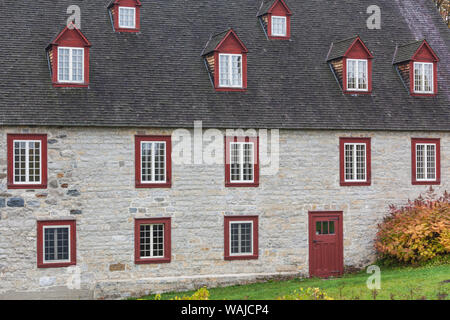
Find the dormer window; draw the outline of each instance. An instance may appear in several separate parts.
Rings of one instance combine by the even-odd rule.
[[[286,4],[284,0],[264,0],[261,5],[260,9],[258,13],[258,18],[268,39],[276,39],[285,40],[290,38],[290,21],[292,13]]]
[[[361,39],[357,36],[351,38],[335,42],[332,43],[327,59],[327,62],[337,81],[343,92],[343,93],[356,95],[359,94],[370,94],[372,90],[372,62],[373,56]]]
[[[347,59],[347,90],[352,91],[368,91],[368,64],[367,60],[357,59]]]
[[[238,88],[242,87],[242,55],[232,54],[219,54],[219,66],[220,71],[219,78],[220,86],[223,87],[238,87]]]
[[[396,48],[395,54],[393,62],[394,67],[397,71],[404,86],[412,96],[430,96],[437,94],[437,66],[439,59],[426,40],[420,40]]]
[[[119,27],[122,28],[127,28],[134,29],[136,25],[136,8],[132,7],[119,7]]]
[[[84,83],[84,48],[58,47],[58,83]]]
[[[247,87],[247,54],[248,50],[233,30],[229,28],[229,30],[213,36],[209,40],[202,54],[210,79],[216,91],[244,91]]]
[[[431,63],[418,62],[414,62],[414,92],[416,93],[433,94],[433,64]]]
[[[74,25],[70,25],[63,30],[47,48],[47,53],[49,65],[51,72],[52,82],[54,87],[87,87],[89,84],[89,51],[91,44],[81,32]]]
[[[113,26],[114,32],[140,32],[140,12],[141,2],[138,0],[113,0],[108,7],[109,12]]]
[[[286,17],[278,16],[272,16],[272,36],[275,36],[286,37],[286,23],[287,19]]]

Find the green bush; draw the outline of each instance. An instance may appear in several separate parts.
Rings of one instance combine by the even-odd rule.
[[[323,291],[318,288],[308,288],[305,290],[301,287],[300,290],[296,290],[291,294],[283,296],[277,298],[277,300],[333,300],[332,298],[327,295],[325,291]]]
[[[447,255],[450,253],[450,196],[446,191],[441,197],[436,197],[431,186],[425,197],[419,196],[419,198],[413,201],[408,201],[408,204],[399,208],[392,205],[390,207],[390,213],[378,227],[375,243],[375,248],[380,259],[389,261],[390,260],[411,264],[416,264],[438,259]]]

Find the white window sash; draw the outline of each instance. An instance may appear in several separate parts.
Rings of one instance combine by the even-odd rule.
[[[254,234],[253,235],[254,231],[253,221],[230,221],[229,224],[229,255],[232,256],[242,256],[253,255],[254,253],[254,246],[253,242]],[[239,227],[239,235],[238,239],[239,247],[239,253],[232,253],[232,225],[234,224],[251,224],[250,231],[251,231],[250,240],[250,244],[251,252],[247,253],[242,253],[242,241],[241,230]]]
[[[369,84],[368,81],[368,60],[364,59],[347,59],[347,68],[346,66],[347,72],[347,90],[352,91],[368,91]],[[365,67],[365,81],[366,87],[362,89],[360,88],[359,87],[359,62],[361,62],[362,61],[366,63],[364,63]],[[350,62],[355,62],[354,75],[355,88],[350,88],[348,87],[349,81],[349,70]]]
[[[436,157],[437,153],[437,145],[432,143],[424,143],[418,143],[415,145],[416,167],[416,180],[419,181],[436,181],[437,179],[437,161]],[[418,167],[417,146],[422,146],[424,147],[423,152],[423,172],[424,178],[418,178]],[[434,146],[434,177],[436,178],[429,178],[428,168],[430,167],[431,163],[429,163],[427,155],[428,153],[428,149],[430,146]]]
[[[43,251],[42,253],[43,257],[43,263],[47,264],[56,263],[62,263],[71,262],[71,226],[69,225],[57,225],[53,226],[43,226],[43,232],[42,237],[43,237],[42,241]],[[45,230],[48,229],[57,229],[59,228],[68,228],[68,259],[60,260],[45,260]],[[55,235],[55,242],[57,242],[57,239]],[[55,243],[55,247],[57,247],[56,244],[58,243]]]
[[[60,51],[64,49],[68,49],[69,51],[69,80],[66,80],[60,79],[60,75],[59,68],[57,74],[59,84],[60,83],[84,83],[84,57],[85,51],[84,53],[84,48],[74,47],[58,47],[58,60],[60,56]],[[81,64],[81,80],[73,80],[73,50],[80,50],[82,51]],[[58,63],[58,69],[59,67],[59,61]]]
[[[367,144],[363,143],[345,143],[344,146],[344,181],[347,182],[366,182],[367,180],[367,157],[368,159],[367,150]],[[364,146],[364,173],[365,179],[358,179],[358,175],[357,168],[358,170],[357,161],[357,146]],[[347,162],[345,154],[346,148],[346,146],[351,146],[353,154],[352,155],[352,171],[353,175],[352,179],[347,179],[347,175],[345,171],[345,169],[347,166]]]
[[[140,177],[141,183],[148,184],[162,184],[167,183],[167,146],[165,141],[141,141],[140,148],[140,160],[141,172]],[[164,145],[164,180],[158,181],[155,180],[156,172],[155,164],[156,158],[156,152],[155,154],[156,146],[155,148],[156,143],[159,143]],[[149,181],[143,179],[143,152],[142,152],[144,143],[145,144],[151,144],[152,151],[151,164],[151,176],[153,180],[149,180]]]
[[[22,185],[37,185],[41,184],[42,178],[42,160],[43,162],[42,155],[42,140],[13,140],[13,184]],[[29,145],[30,142],[39,143],[40,148],[39,149],[39,181],[29,181],[30,176],[29,167],[29,154],[30,150]],[[17,177],[15,172],[16,166],[15,155],[16,157],[15,150],[15,142],[21,143],[25,143],[25,182],[18,181],[18,183],[15,178]]]
[[[230,182],[233,183],[253,183],[255,178],[255,172],[254,168],[255,164],[255,155],[254,157],[255,151],[255,144],[252,142],[231,142],[230,145]],[[252,179],[250,180],[244,180],[244,145],[245,145],[248,144],[252,145],[252,156],[251,154],[252,165],[251,169],[252,175]],[[233,180],[232,177],[232,172],[231,168],[232,160],[232,153],[231,155],[232,149],[232,145],[240,145],[239,149],[238,147],[239,153],[239,180]]]
[[[119,28],[130,29],[135,29],[136,27],[136,8],[132,7],[123,7],[119,6],[119,24]],[[128,10],[132,10],[133,12],[133,22],[132,26],[126,26],[121,24],[121,18],[120,20],[121,12],[125,10],[123,9]]]
[[[149,225],[150,227],[150,256],[146,257],[141,255],[141,251],[139,247],[139,254],[141,259],[149,259],[160,258],[164,258],[165,246],[165,225],[163,224],[142,224],[139,226],[144,226]],[[154,246],[153,248],[154,242],[154,227],[159,225],[162,225],[163,240],[162,245],[162,250],[163,254],[161,255],[154,255]],[[140,245],[142,244],[140,239]]]
[[[227,87],[238,88],[242,88],[243,76],[243,59],[242,55],[238,54],[219,54],[219,87]],[[227,70],[228,78],[227,76],[229,83],[226,85],[222,84],[221,81],[220,77],[221,77],[220,73],[222,64],[222,57],[226,57],[224,56],[228,56],[228,72]],[[239,80],[239,84],[233,84],[233,57],[240,57],[240,65]]]
[[[434,91],[434,68],[433,63],[415,62],[414,63],[414,92],[417,93],[422,93],[426,94],[433,93]],[[431,76],[429,80],[430,84],[430,90],[428,91],[425,90],[425,65],[430,65],[431,67]],[[416,85],[415,81],[416,77],[416,68],[420,69],[419,80],[419,85],[420,89],[416,89]]]
[[[271,27],[272,25],[271,35],[274,36],[283,36],[283,37],[287,35],[287,18],[284,16],[272,16]],[[274,20],[276,20],[279,19],[283,20],[283,33],[276,33],[276,30]]]

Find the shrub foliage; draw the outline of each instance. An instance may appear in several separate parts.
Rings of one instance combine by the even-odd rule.
[[[450,253],[450,194],[446,192],[440,197],[436,196],[431,186],[424,197],[420,196],[415,201],[408,201],[408,204],[399,208],[393,205],[390,206],[390,212],[378,226],[378,230],[375,242],[375,246],[378,254],[381,259],[393,259],[405,263],[415,264],[427,261],[441,255],[445,255]]]
[[[325,291],[320,290],[320,288],[307,288],[306,290],[302,288],[299,289],[301,290],[296,290],[291,294],[285,295],[277,298],[277,300],[334,300],[330,297],[329,297]]]

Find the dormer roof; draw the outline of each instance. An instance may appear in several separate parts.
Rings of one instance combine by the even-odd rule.
[[[362,48],[366,51],[368,58],[373,58],[373,55],[358,35],[354,36],[346,39],[337,41],[332,43],[327,57],[326,61],[329,61],[341,58],[346,56],[349,51],[358,43],[362,44]]]
[[[242,49],[242,52],[248,53],[248,49],[246,47],[233,30],[233,29],[230,28],[220,33],[211,36],[204,49],[202,53],[202,57],[203,56],[215,51],[219,51],[221,46],[227,39],[231,37],[234,38]]]
[[[397,47],[393,61],[393,64],[396,64],[412,60],[414,60],[416,56],[419,52],[422,47],[426,50],[428,50],[430,54],[434,61],[440,61],[436,54],[425,39],[420,40],[416,41]]]
[[[53,45],[69,45],[66,43],[72,43],[77,45],[78,46],[82,45],[86,47],[91,47],[91,43],[89,41],[80,30],[76,28],[75,24],[71,24],[69,29],[69,26],[66,26],[51,42],[47,47],[47,49],[51,47]]]
[[[122,1],[125,1],[123,0],[112,0],[108,6],[107,8],[109,9],[110,8],[115,5],[120,5]],[[130,1],[134,1],[136,6],[142,6],[141,1],[137,0],[127,0]]]
[[[271,13],[273,9],[278,2],[282,4],[286,10],[286,14],[291,15],[292,13],[288,6],[286,4],[284,0],[263,0],[263,1],[257,15],[258,17],[263,15]]]

